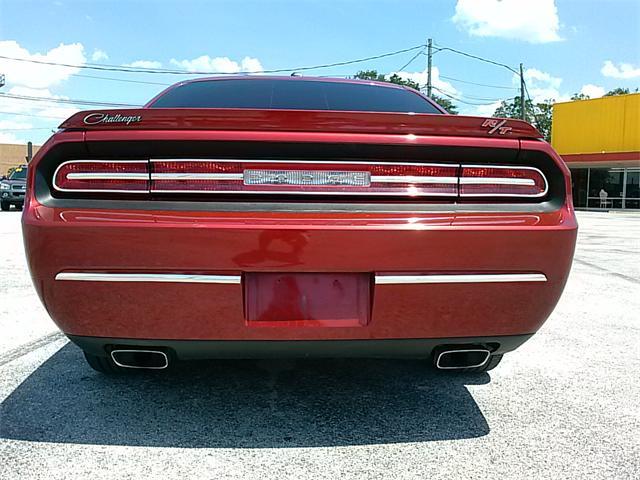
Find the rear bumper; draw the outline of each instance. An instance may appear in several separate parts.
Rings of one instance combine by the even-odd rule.
[[[570,270],[577,228],[573,212],[567,208],[543,213],[405,213],[389,214],[145,211],[52,208],[33,201],[23,213],[24,242],[34,284],[51,317],[66,334],[76,337],[92,337],[172,341],[287,341],[437,339],[491,337],[533,334],[542,325],[557,303]],[[371,277],[370,315],[366,324],[286,323],[273,322],[258,326],[247,321],[245,277],[257,272],[300,273],[357,273]],[[105,281],[99,278],[78,280],[60,279],[61,274],[128,276],[136,275],[235,278],[234,282],[157,281]],[[438,278],[465,277],[466,281],[378,282],[377,278]],[[545,281],[473,281],[493,275],[537,276]]]
[[[117,347],[134,347],[161,350],[178,359],[185,360],[224,358],[243,359],[280,358],[431,358],[435,349],[444,346],[479,346],[489,348],[493,354],[504,354],[517,348],[529,339],[532,335],[436,339],[396,339],[374,340],[323,340],[317,341],[307,340],[285,341],[220,341],[150,340],[70,336],[70,340],[85,351],[97,356],[107,356],[110,351]]]

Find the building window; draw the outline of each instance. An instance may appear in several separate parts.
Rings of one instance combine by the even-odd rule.
[[[573,202],[575,207],[587,207],[587,202],[588,174],[588,169],[585,168],[571,169]]]
[[[636,169],[629,168],[631,169],[626,169],[626,177],[625,208],[640,209],[640,168]]]
[[[640,209],[640,168],[580,168],[572,169],[572,189],[574,206],[578,208],[601,209]]]

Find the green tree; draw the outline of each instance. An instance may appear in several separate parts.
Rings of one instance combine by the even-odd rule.
[[[618,87],[604,94],[604,96],[611,96],[624,95],[632,93],[629,88],[624,88]],[[637,88],[632,92],[634,93],[638,92],[638,88]]]
[[[531,100],[525,100],[525,116],[526,120],[532,123],[541,133],[546,140],[550,142],[553,104],[553,100],[549,99],[539,103],[534,104]],[[502,101],[500,105],[495,111],[493,117],[510,118],[514,118],[521,119],[522,108],[519,96],[509,100]]]
[[[587,100],[591,97],[583,93],[574,93],[571,97],[570,99],[573,101],[583,100]]]
[[[354,76],[354,78],[359,79],[366,80],[379,81],[383,82],[387,81],[384,75],[379,73],[375,70],[366,70],[362,71],[358,71]]]
[[[519,96],[509,100],[503,100],[496,110],[495,110],[493,115],[494,117],[509,118],[522,118],[521,114],[522,110],[521,105],[520,98]],[[526,118],[533,118],[533,103],[529,100],[525,100],[525,108]]]
[[[454,115],[458,115],[458,110],[456,105],[450,99],[445,97],[432,94],[431,98],[449,113]]]
[[[384,74],[380,74],[377,70],[366,70],[357,72],[353,77],[359,79],[392,83],[412,88],[419,91],[422,89],[419,83],[408,79],[405,79],[394,73],[394,74],[387,78]],[[432,95],[432,99],[445,109],[445,110],[451,114],[458,114],[457,108],[450,99],[440,96]]]
[[[533,123],[542,134],[546,141],[551,142],[551,132],[553,113],[553,107],[554,99],[548,99],[540,103],[537,103],[534,107],[534,114]]]

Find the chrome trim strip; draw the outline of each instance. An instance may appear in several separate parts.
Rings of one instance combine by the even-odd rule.
[[[56,169],[53,175],[52,184],[55,189],[61,192],[97,193],[142,193],[146,194],[150,193],[150,189],[138,190],[101,189],[67,189],[59,187],[56,183],[56,178],[59,171],[63,166],[72,163],[120,163],[124,164],[135,163],[142,163],[147,164],[147,160],[103,160],[97,159],[95,160],[73,160],[62,162]],[[144,180],[149,180],[149,174],[144,174]],[[76,175],[82,173],[78,172],[75,172]],[[140,174],[132,174],[136,176]]]
[[[460,185],[483,185],[487,184],[508,185],[519,185],[528,186],[535,185],[535,181],[533,179],[511,178],[503,178],[481,177],[460,177]]]
[[[55,275],[55,280],[66,281],[83,281],[106,282],[142,282],[165,283],[197,283],[220,284],[241,284],[241,275],[193,275],[187,274],[123,273],[101,273],[79,272],[62,272]]]
[[[219,180],[228,181],[243,180],[243,173],[151,173],[151,180],[177,180],[181,181],[186,180]]]
[[[241,284],[241,276],[237,275],[160,274],[126,273],[102,273],[80,272],[59,272],[54,279],[62,281],[128,282],[181,283]],[[375,284],[429,284],[452,283],[494,283],[527,282],[547,282],[545,274],[454,274],[420,275],[375,275]]]
[[[354,192],[339,192],[317,191],[280,191],[272,190],[250,191],[243,190],[237,191],[203,190],[159,190],[151,188],[151,193],[191,193],[226,194],[242,194],[265,195],[277,194],[286,195],[311,195],[358,196],[397,196],[420,197],[433,197],[437,196],[446,197],[457,197],[459,193],[433,193],[429,192],[421,194],[415,193],[403,193],[402,191],[394,192],[374,192],[370,191]]]
[[[544,274],[538,273],[528,273],[526,274],[444,274],[410,275],[392,275],[376,274],[375,279],[375,284],[379,285],[400,284],[435,284],[458,283],[501,283],[524,282],[546,282],[547,278]]]
[[[399,175],[397,176],[371,176],[371,183],[407,183],[430,184],[458,184],[458,178],[456,177],[416,176],[407,175],[405,176]]]
[[[144,173],[90,173],[74,172],[70,172],[65,176],[69,179],[92,180],[115,180],[119,179],[134,180],[140,180],[149,181],[149,175]]]
[[[140,369],[149,369],[153,370],[160,369],[166,369],[169,363],[168,356],[164,352],[157,350],[151,350],[129,349],[118,349],[110,351],[111,358],[116,365],[123,368]],[[142,353],[161,354],[164,358],[165,365],[156,367],[149,367],[137,366],[122,364],[115,359],[114,353]]]
[[[480,367],[486,364],[490,357],[490,351],[485,349],[465,349],[463,350],[447,350],[440,353],[437,358],[436,363],[436,368],[444,370],[451,369],[457,369],[455,370],[470,368],[475,368]],[[440,361],[442,356],[447,354],[458,353],[468,353],[471,352],[479,352],[486,353],[486,357],[481,363],[474,365],[470,365],[462,367],[444,367],[440,365]]]
[[[169,159],[163,159],[151,158],[149,162],[197,162],[236,163],[262,163],[285,164],[326,164],[349,165],[386,165],[417,166],[440,167],[446,167],[457,168],[461,165],[457,163],[431,163],[409,162],[382,162],[360,161],[326,161],[288,160],[282,160],[276,159],[272,160],[264,159],[204,159],[200,158],[194,159],[177,159],[173,158]]]

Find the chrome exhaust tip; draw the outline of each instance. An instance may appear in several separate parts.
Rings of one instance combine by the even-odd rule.
[[[490,357],[491,353],[488,349],[480,348],[467,348],[469,349],[443,350],[437,355],[435,364],[437,369],[446,370],[461,369],[482,367],[486,364]]]
[[[154,350],[128,349],[116,349],[109,352],[114,363],[119,367],[135,369],[151,369],[155,370],[166,369],[170,363],[167,355],[164,351]]]

